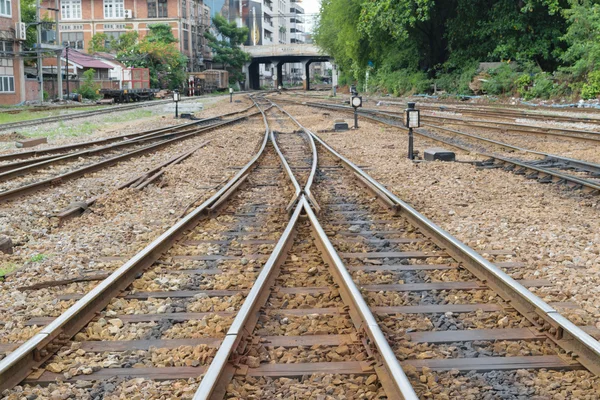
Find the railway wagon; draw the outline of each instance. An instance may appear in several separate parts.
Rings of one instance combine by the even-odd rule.
[[[210,93],[210,92],[226,90],[229,86],[229,75],[228,71],[224,70],[207,70],[200,72],[194,72],[190,73],[190,81],[199,82],[195,86],[195,93],[198,89],[198,85],[202,85],[202,93]]]
[[[98,92],[106,99],[113,99],[117,103],[122,103],[151,100],[160,89],[150,89],[150,74],[148,68],[125,68],[123,72],[120,88],[118,89],[102,89]]]

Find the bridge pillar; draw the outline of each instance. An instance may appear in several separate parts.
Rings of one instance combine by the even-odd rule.
[[[259,63],[255,62],[250,62],[252,63],[246,64],[246,82],[247,89],[252,90],[260,90],[260,78]]]
[[[303,77],[302,75],[303,83],[303,89],[306,91],[310,90],[310,67],[311,61],[302,61],[302,65]]]
[[[276,75],[277,73],[276,88],[277,88],[280,86],[284,87],[283,86],[283,68],[284,62],[280,61],[278,61],[274,64],[276,64]]]

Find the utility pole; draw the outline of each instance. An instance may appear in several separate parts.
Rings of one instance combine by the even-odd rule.
[[[57,63],[58,69],[57,76],[58,96],[58,100],[63,100],[63,96],[62,73],[62,47],[57,53]],[[60,0],[55,0],[55,5],[56,11],[55,9],[56,32],[56,43],[58,46],[60,39],[59,17],[60,9]]]
[[[36,13],[37,35],[37,68],[38,72],[39,92],[39,99],[42,103],[44,99],[43,77],[42,58],[42,49],[41,42],[42,44],[41,19],[40,11],[41,9],[40,4],[40,0],[36,0]]]

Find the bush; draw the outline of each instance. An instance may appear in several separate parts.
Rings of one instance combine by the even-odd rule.
[[[584,99],[592,99],[597,98],[600,94],[600,70],[592,71],[592,72],[588,73],[587,82],[582,85],[581,92],[581,97]]]
[[[95,69],[89,69],[83,73],[84,81],[76,92],[80,94],[84,98],[94,100],[98,99],[101,96],[96,92],[100,89],[100,85],[94,82],[94,77]]]
[[[534,76],[533,86],[526,92],[525,99],[531,99],[535,98],[542,99],[548,99],[554,95],[554,83],[550,74],[542,72]]]
[[[511,95],[515,90],[515,82],[517,78],[517,74],[510,65],[506,64],[494,69],[490,69],[489,72],[490,77],[488,81],[483,83],[482,88],[487,94],[498,95]]]
[[[469,86],[477,72],[478,66],[478,62],[467,62],[465,67],[449,72],[448,70],[438,73],[436,79],[437,89],[442,90],[450,94],[455,94],[459,95],[464,94],[471,94],[472,92]]]
[[[390,93],[396,96],[407,95],[419,93],[424,93],[430,91],[432,81],[428,78],[426,73],[419,71],[412,71],[408,69],[401,69],[392,72],[388,71],[380,71],[373,77],[372,84],[372,88],[385,92]]]
[[[528,74],[521,74],[515,81],[515,85],[519,95],[525,97],[532,83],[532,79],[530,75]]]

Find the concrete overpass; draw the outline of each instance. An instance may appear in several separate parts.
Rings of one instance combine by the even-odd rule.
[[[303,85],[305,90],[310,90],[310,76],[309,67],[312,62],[330,61],[331,57],[324,54],[315,44],[277,44],[273,45],[249,46],[243,47],[243,50],[249,53],[252,57],[251,61],[244,66],[245,75],[248,89],[260,89],[259,64],[272,64],[276,66],[276,86],[283,85],[282,66],[286,63],[301,63],[303,71]]]

